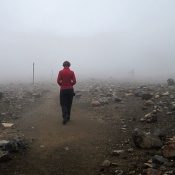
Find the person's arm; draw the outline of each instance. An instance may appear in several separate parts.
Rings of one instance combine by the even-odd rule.
[[[72,85],[75,85],[76,83],[76,78],[74,73],[73,71],[72,78]]]
[[[62,84],[62,80],[60,71],[57,78],[57,82],[60,87]]]

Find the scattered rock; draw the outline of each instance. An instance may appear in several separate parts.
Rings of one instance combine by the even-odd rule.
[[[101,106],[100,102],[96,100],[93,100],[91,103],[91,104],[93,107],[97,107]]]
[[[175,173],[173,172],[175,171],[172,170],[164,172],[164,175],[171,175],[172,174],[173,175]]]
[[[4,93],[0,92],[0,101],[3,97],[3,94]]]
[[[155,103],[151,100],[148,100],[144,102],[144,105],[147,106],[153,106],[154,104]]]
[[[147,171],[147,175],[162,175],[162,172],[159,170],[151,168],[150,167]]]
[[[162,142],[161,142],[160,138],[159,138],[155,136],[150,134],[151,133],[146,133],[138,129],[135,129],[132,135],[133,140],[136,146],[140,148],[148,148],[146,149],[155,148],[160,148],[162,146]]]
[[[26,141],[19,139],[14,139],[9,141],[7,140],[1,140],[0,143],[0,149],[4,151],[13,152],[18,152],[23,149],[26,149],[27,148],[27,144]]]
[[[31,95],[35,98],[40,98],[41,96],[42,95],[38,93],[34,93]]]
[[[15,123],[2,123],[3,127],[7,128],[11,128],[14,124]]]
[[[143,122],[144,121],[149,122],[147,123],[152,123],[157,122],[157,115],[153,113],[149,113],[147,114],[142,118],[139,120]]]
[[[111,166],[111,162],[109,160],[105,160],[102,164],[102,167],[106,167],[106,168]]]
[[[169,96],[170,94],[168,91],[164,93],[162,93],[162,96]]]
[[[157,164],[160,165],[165,164],[169,161],[162,156],[156,155],[152,157],[152,163],[153,163],[157,165]]]
[[[0,151],[0,162],[3,162],[9,160],[10,156],[9,158],[9,152],[1,150]]]
[[[174,79],[170,78],[167,80],[168,86],[173,86],[175,83]]]
[[[69,151],[70,150],[68,146],[67,145],[64,149],[66,150],[64,151]]]
[[[117,155],[118,156],[124,153],[126,151],[122,150],[115,150],[111,153],[114,155]]]
[[[99,99],[99,103],[102,105],[109,104],[109,99],[105,97]]]
[[[80,99],[82,95],[83,94],[77,94],[76,93],[75,98]]]
[[[117,97],[112,98],[115,100],[113,101],[117,103],[122,101],[122,99]]]
[[[129,148],[127,151],[130,153],[131,153],[135,150],[133,148]]]
[[[174,102],[171,106],[171,110],[174,111],[175,111],[175,104]]]
[[[115,175],[123,175],[124,171],[123,173],[123,170],[116,170],[115,173]]]
[[[162,153],[164,157],[168,158],[175,157],[175,140],[171,140],[173,141],[169,141],[166,145],[162,147]]]
[[[0,149],[4,150],[6,145],[10,142],[7,140],[0,140]]]
[[[145,100],[150,100],[153,96],[153,95],[149,93],[145,93],[142,95],[142,99]]]

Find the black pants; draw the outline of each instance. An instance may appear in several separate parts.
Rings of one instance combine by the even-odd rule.
[[[73,98],[74,94],[74,90],[72,89],[62,89],[64,90],[60,90],[60,104],[62,109],[62,113],[63,119],[67,120],[70,119],[71,109]]]

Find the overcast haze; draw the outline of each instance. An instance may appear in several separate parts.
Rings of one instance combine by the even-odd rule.
[[[78,78],[89,77],[113,77],[118,79],[129,76],[128,72],[135,72],[135,78],[166,78],[175,76],[174,72],[175,68],[175,1],[173,0],[27,0],[0,0],[0,62],[0,81],[15,81],[26,80],[30,81],[32,78],[32,62],[34,61],[36,65],[36,74],[37,80],[46,79],[51,79],[52,71],[54,80],[64,60],[69,60],[72,64],[72,68],[76,73]]]

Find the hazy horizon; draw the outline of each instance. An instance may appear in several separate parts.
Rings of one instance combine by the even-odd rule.
[[[36,81],[47,80],[51,80],[55,81],[58,70],[62,69],[62,61],[69,60],[72,64],[71,68],[75,71],[78,79],[89,78],[107,78],[112,77],[115,79],[131,79],[135,80],[139,79],[162,80],[166,79],[170,77],[175,78],[175,31],[175,13],[174,9],[175,1],[171,0],[159,0],[151,1],[135,0],[131,1],[127,0],[83,0],[85,1],[76,0],[72,1],[68,0],[50,0],[25,1],[19,0],[12,1],[8,0],[0,0],[0,18],[1,22],[0,33],[0,46],[1,50],[0,55],[0,82],[32,81],[32,65],[35,61]]]

